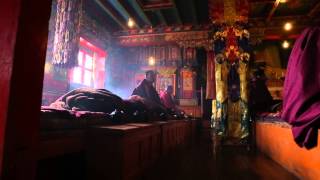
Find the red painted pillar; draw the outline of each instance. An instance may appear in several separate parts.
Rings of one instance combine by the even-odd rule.
[[[4,138],[6,122],[8,106],[9,88],[13,63],[13,55],[16,36],[18,20],[19,10],[20,4],[20,0],[5,0],[0,2],[0,47],[1,51],[0,56],[0,176],[1,178],[2,170],[3,153],[4,143]]]
[[[0,57],[0,147],[1,179],[28,180],[34,179],[36,170],[40,110],[43,75],[48,32],[48,25],[51,7],[51,0],[30,0],[26,1],[20,0],[1,0],[0,5],[0,46],[1,50]]]

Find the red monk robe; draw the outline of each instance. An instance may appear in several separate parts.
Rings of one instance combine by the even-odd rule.
[[[172,94],[173,90],[172,86],[168,86],[166,91],[161,92],[160,94],[160,98],[163,105],[168,109],[176,109],[176,106],[173,99]]]

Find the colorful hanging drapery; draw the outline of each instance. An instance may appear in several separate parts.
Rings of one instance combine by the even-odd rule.
[[[216,129],[217,134],[230,138],[241,139],[247,138],[249,134],[249,120],[248,97],[248,63],[250,58],[249,33],[242,25],[221,25],[214,34],[215,72],[216,93],[216,97],[213,101],[212,114],[212,124]]]
[[[209,13],[211,20],[215,23],[223,23],[232,24],[235,22],[247,22],[248,18],[249,10],[249,4],[248,0],[209,0]]]
[[[54,37],[53,52],[53,58],[52,63],[61,67],[73,67],[77,65],[77,56],[79,48],[80,32],[80,27],[81,5],[81,0],[57,0],[57,6],[56,21]]]
[[[207,72],[206,89],[206,99],[215,99],[216,97],[215,79],[215,68],[214,55],[213,51],[208,51],[207,54]]]

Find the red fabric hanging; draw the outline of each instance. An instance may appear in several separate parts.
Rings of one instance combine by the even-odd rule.
[[[207,54],[207,74],[206,91],[206,99],[215,99],[216,97],[216,92],[215,75],[215,67],[214,56],[214,52],[212,51],[208,51]]]

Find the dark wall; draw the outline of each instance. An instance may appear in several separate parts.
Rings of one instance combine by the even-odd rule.
[[[207,68],[207,51],[203,48],[199,48],[201,49],[197,49],[197,65],[193,68],[195,68],[197,74],[196,87],[198,93],[197,95],[200,105],[201,95],[201,88],[202,86],[203,96],[203,118],[207,120],[210,119],[211,119],[212,109],[212,100],[210,99],[206,99],[206,88]]]
[[[286,68],[292,48],[293,44],[294,44],[294,40],[289,40],[291,46],[287,49],[282,48],[282,44],[283,40],[272,40],[274,41],[268,40],[269,41],[264,40],[261,44],[254,46],[254,55],[255,55],[254,59],[260,61],[262,60],[266,62],[267,65],[276,68]]]

